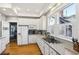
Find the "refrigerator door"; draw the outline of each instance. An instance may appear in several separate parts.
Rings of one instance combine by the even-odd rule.
[[[18,41],[17,39],[18,45],[20,45],[28,44],[28,26],[18,26]]]

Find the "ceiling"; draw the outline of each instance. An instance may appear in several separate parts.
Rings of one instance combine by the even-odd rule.
[[[0,13],[1,13],[7,16],[22,16],[35,17],[40,17],[45,11],[46,13],[47,8],[51,9],[50,8],[49,6],[53,4],[45,3],[0,3]]]

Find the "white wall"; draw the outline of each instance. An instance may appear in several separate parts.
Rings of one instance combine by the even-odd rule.
[[[6,34],[9,35],[7,34],[8,33],[8,32],[9,31],[5,30],[4,29],[6,26],[9,30],[8,22],[6,20],[6,16],[2,14],[0,16],[0,21],[2,25],[0,25],[2,27],[1,31],[2,29],[1,33],[2,31],[2,37],[6,37]],[[7,33],[4,33],[6,32],[7,31],[7,32]]]
[[[4,44],[8,44],[9,42],[9,25],[7,21],[6,20],[6,16],[2,14],[0,14],[0,24],[1,22],[0,29],[0,37],[4,37],[4,40],[7,42]]]

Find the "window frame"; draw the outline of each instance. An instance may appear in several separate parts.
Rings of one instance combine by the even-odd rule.
[[[63,14],[62,12],[63,17],[65,17],[66,17],[66,16],[64,16],[64,10],[71,6],[75,4],[76,3],[71,3],[73,4],[68,5],[64,8],[62,10]],[[72,17],[73,15],[69,16],[67,16],[68,17]],[[74,15],[76,15],[75,13]],[[75,9],[76,9],[76,8],[75,7]],[[75,11],[76,13],[76,10]]]
[[[48,26],[51,26],[55,24],[55,23],[50,24],[51,19],[52,17],[54,21],[52,22],[55,22],[55,17],[54,16],[50,16],[48,19]]]

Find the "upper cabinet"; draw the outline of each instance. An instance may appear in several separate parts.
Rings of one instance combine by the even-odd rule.
[[[40,19],[39,24],[40,22],[39,26],[40,28],[38,29],[43,30],[47,30],[47,20],[46,15],[44,15],[40,17]]]
[[[0,37],[7,37],[8,34],[9,36],[9,25],[7,21],[6,20],[6,16],[5,16],[1,14],[0,17]]]

